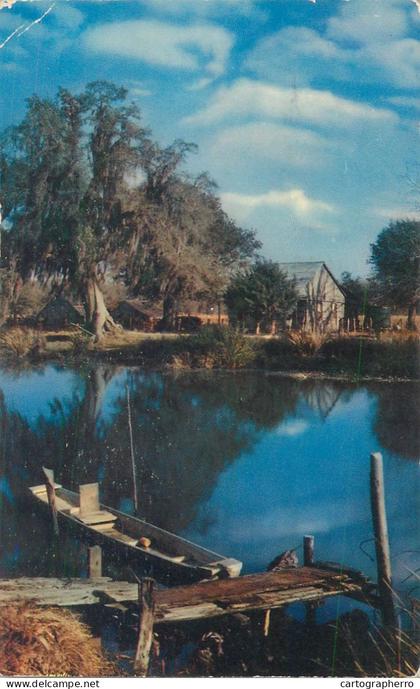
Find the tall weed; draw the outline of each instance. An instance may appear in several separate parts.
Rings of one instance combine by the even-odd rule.
[[[45,349],[46,340],[44,336],[38,332],[27,328],[16,327],[0,332],[0,352],[5,356],[11,356],[16,358],[20,358],[37,355]]]
[[[297,354],[304,356],[314,356],[323,346],[329,339],[328,335],[319,333],[302,331],[291,331],[287,333],[287,338],[294,348]]]

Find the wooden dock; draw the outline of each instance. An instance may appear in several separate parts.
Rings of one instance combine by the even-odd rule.
[[[185,587],[174,588],[155,592],[155,623],[164,622],[176,622],[214,617],[224,615],[276,608],[293,603],[313,601],[337,595],[349,595],[364,596],[364,587],[360,580],[356,581],[348,574],[318,569],[314,567],[302,567],[294,569],[274,571],[266,573],[247,575],[235,578],[214,581],[202,582]]]
[[[191,585],[162,590],[154,590],[154,624],[176,622],[208,618],[235,613],[275,608],[301,601],[305,602],[318,600],[337,595],[350,595],[357,598],[363,598],[367,595],[364,583],[350,574],[310,567],[303,567],[294,569],[275,571],[221,580],[206,581]],[[71,607],[98,604],[138,604],[138,585],[134,583],[114,581],[105,576],[92,579],[25,578],[0,580],[0,607],[14,602],[34,600],[38,605]]]

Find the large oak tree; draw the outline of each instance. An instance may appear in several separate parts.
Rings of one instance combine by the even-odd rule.
[[[4,248],[1,268],[9,274],[8,290],[13,291],[17,283],[36,279],[56,290],[70,288],[83,298],[87,326],[98,339],[115,325],[105,305],[102,288],[106,280],[123,280],[130,291],[162,301],[166,326],[171,327],[178,300],[187,294],[193,298],[204,294],[212,296],[222,291],[233,268],[251,256],[259,245],[253,234],[238,227],[224,213],[215,194],[215,187],[205,174],[191,179],[183,169],[187,156],[195,149],[194,145],[179,140],[164,149],[153,141],[149,132],[143,125],[138,107],[127,102],[127,91],[107,82],[93,82],[79,96],[61,88],[55,100],[43,100],[35,96],[28,101],[26,114],[21,123],[3,133],[0,150],[0,200],[5,220],[2,236]]]

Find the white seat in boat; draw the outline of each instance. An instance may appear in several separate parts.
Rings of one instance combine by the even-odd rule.
[[[87,525],[92,525],[92,526],[116,521],[117,517],[111,513],[105,510],[101,510],[99,500],[99,487],[98,483],[93,483],[79,486],[80,509],[79,514],[73,513],[78,519]]]

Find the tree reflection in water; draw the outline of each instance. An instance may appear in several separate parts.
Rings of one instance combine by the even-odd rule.
[[[238,377],[233,386],[231,376],[222,374],[167,375],[160,373],[145,373],[138,369],[129,369],[127,375],[119,376],[121,369],[104,365],[82,367],[78,372],[84,383],[84,393],[53,399],[48,416],[42,413],[31,425],[23,415],[8,411],[3,396],[0,401],[1,427],[0,452],[3,462],[2,540],[10,562],[20,560],[16,548],[16,535],[22,534],[30,552],[29,561],[34,562],[39,551],[31,536],[37,521],[27,504],[23,508],[19,502],[28,486],[42,481],[42,466],[52,467],[61,484],[77,490],[79,483],[99,480],[103,502],[129,510],[133,491],[133,478],[130,454],[127,409],[126,384],[130,387],[132,420],[140,514],[152,522],[179,533],[195,519],[199,506],[211,493],[220,473],[242,453],[250,450],[262,430],[278,425],[286,415],[293,413],[298,399],[298,384],[292,380],[273,385],[265,376]],[[116,383],[113,401],[105,400],[112,380]]]
[[[420,393],[419,383],[408,383],[382,384],[372,385],[369,389],[373,391],[377,397],[378,403],[376,418],[374,425],[374,430],[382,447],[392,453],[407,459],[420,461],[420,409],[419,405]]]
[[[41,466],[52,467],[60,483],[77,490],[80,483],[99,481],[103,502],[126,511],[133,509],[133,474],[130,455],[126,386],[130,390],[133,436],[140,515],[169,530],[181,533],[193,524],[196,532],[207,531],[212,518],[211,511],[201,512],[200,508],[212,496],[221,474],[239,458],[250,453],[264,436],[271,433],[275,436],[281,426],[299,415],[305,404],[323,426],[338,406],[345,407],[360,387],[343,383],[308,380],[299,381],[253,372],[230,373],[222,372],[167,373],[147,372],[135,367],[127,368],[99,363],[73,369],[78,383],[75,389],[51,398],[48,412],[40,413],[29,421],[25,415],[9,409],[0,395],[1,523],[1,544],[4,550],[3,561],[5,569],[47,573],[47,563],[54,560],[51,548],[40,548],[38,544],[48,542],[48,526],[33,516],[30,503],[22,505],[20,501],[28,486],[43,481]],[[414,384],[372,386],[368,388],[378,399],[374,429],[382,447],[402,457],[418,457],[418,432],[417,389]],[[67,575],[77,559],[79,543],[66,543],[65,559]],[[68,369],[48,366],[44,377],[47,381],[52,369],[59,376]],[[31,372],[26,370],[15,374],[26,376],[31,386]]]

